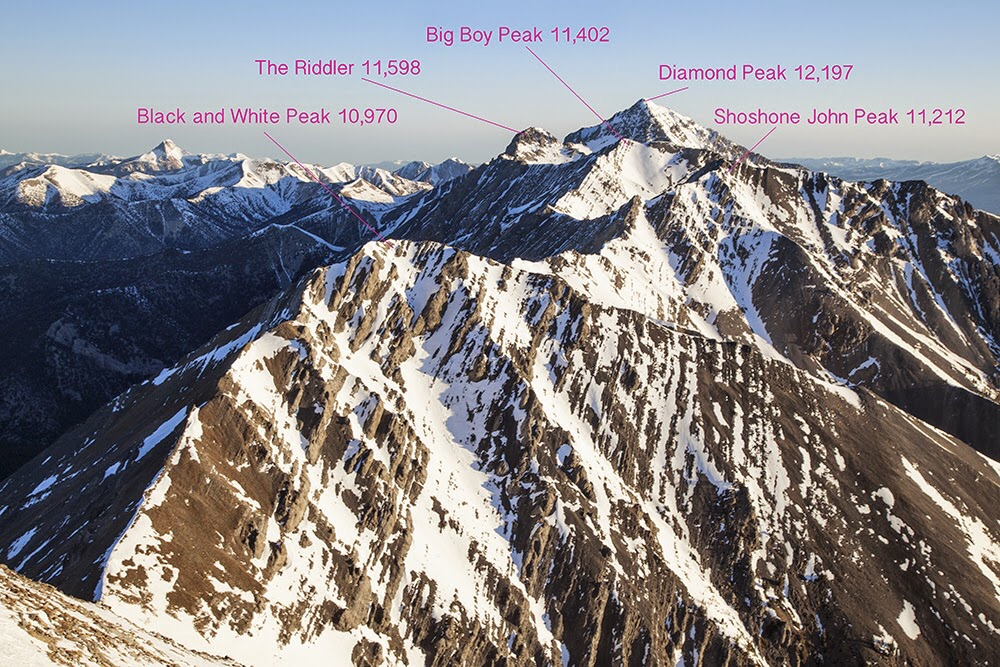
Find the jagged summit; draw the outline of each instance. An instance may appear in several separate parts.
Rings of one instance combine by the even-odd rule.
[[[577,130],[567,135],[562,142],[546,130],[538,128],[528,128],[515,136],[503,155],[526,162],[539,163],[561,163],[617,146],[624,139],[630,144],[646,145],[661,144],[666,148],[675,152],[684,149],[692,149],[714,153],[723,159],[733,161],[745,153],[745,148],[732,142],[714,130],[706,128],[693,120],[668,108],[640,99],[630,107],[615,114],[603,122]],[[756,164],[765,164],[769,162],[754,154],[749,160]]]
[[[641,99],[630,107],[619,112],[608,118],[607,122],[584,128],[570,134],[565,139],[566,143],[584,144],[595,151],[619,140],[619,136],[644,144],[655,142],[667,142],[679,147],[702,149],[728,153],[737,147],[717,132],[704,127],[693,120],[669,108]]]
[[[136,157],[125,160],[120,166],[126,171],[130,169],[145,171],[171,171],[183,168],[185,164],[185,160],[190,154],[181,148],[170,139],[165,139],[151,150]]]
[[[160,160],[180,160],[185,156],[190,154],[170,139],[165,139],[149,151],[139,156],[139,159],[150,156]]]
[[[572,161],[591,152],[589,148],[578,144],[572,144],[561,142],[557,137],[547,130],[536,127],[530,127],[516,134],[499,158],[506,159],[512,159],[522,163],[545,164],[560,164]]]
[[[415,180],[422,174],[432,167],[430,163],[423,161],[411,161],[399,167],[392,172],[404,178]]]
[[[174,142],[170,138],[165,139],[153,149],[153,152],[162,155],[178,155],[180,156],[188,154]]]
[[[436,186],[464,175],[473,169],[473,166],[457,158],[453,157],[436,164],[420,161],[413,161],[405,164],[392,172],[395,175],[410,180]]]
[[[531,127],[516,134],[507,147],[504,154],[517,158],[526,158],[560,145],[559,140],[551,133],[541,128]]]

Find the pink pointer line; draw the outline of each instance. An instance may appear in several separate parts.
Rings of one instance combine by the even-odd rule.
[[[419,96],[369,79],[361,76],[362,80],[393,91],[419,100],[457,113],[486,123],[515,133],[519,133],[519,131],[506,126],[454,108]]]
[[[570,86],[537,55],[530,47],[526,46],[527,50],[554,76],[582,103],[596,116],[600,119],[605,126],[616,136],[621,140],[625,142],[625,138],[620,134],[595,110]]]
[[[644,99],[646,101],[650,101],[658,99],[678,92],[681,92],[689,88],[686,86],[681,88],[674,90],[652,97]]]
[[[726,172],[729,173],[741,162],[758,146],[772,133],[777,129],[777,126],[773,126],[771,130],[767,132],[764,136],[740,157]]]
[[[356,218],[378,237],[381,241],[386,242],[391,248],[393,244],[384,237],[373,227],[345,203],[344,200],[323,183],[319,179],[316,175],[289,152],[277,141],[264,130],[264,135],[308,174],[314,180],[343,206],[352,215]]]

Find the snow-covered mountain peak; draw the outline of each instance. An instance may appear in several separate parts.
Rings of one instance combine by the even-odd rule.
[[[81,169],[68,168],[56,164],[34,168],[36,173],[26,172],[29,177],[17,178],[15,200],[22,204],[33,207],[43,207],[55,203],[71,207],[98,200],[111,189],[115,181],[114,177],[94,173]]]
[[[432,167],[430,163],[423,161],[411,161],[396,169],[393,173],[401,177],[416,181],[418,177]]]
[[[435,186],[447,181],[464,175],[473,169],[473,166],[455,157],[451,157],[432,167],[426,177],[418,180],[424,180]]]
[[[578,157],[580,153],[578,149],[562,143],[551,133],[546,130],[535,127],[530,127],[518,133],[512,140],[506,149],[503,155],[522,162],[533,163],[545,163],[556,164],[566,162]]]
[[[184,167],[186,157],[190,157],[190,154],[182,149],[170,139],[166,139],[149,151],[140,155],[125,161],[122,164],[126,171],[170,171],[180,169]]]
[[[583,144],[595,152],[619,141],[623,137],[645,145],[654,142],[668,142],[678,147],[710,150],[729,156],[741,152],[740,148],[714,131],[700,125],[693,120],[671,109],[640,99],[630,107],[611,116],[606,122],[580,129],[566,137],[566,144]]]
[[[175,160],[179,161],[189,154],[170,139],[165,139],[148,153],[144,155],[153,154],[157,159],[168,160]]]
[[[520,148],[526,146],[543,146],[560,143],[556,137],[550,132],[542,128],[534,127],[529,127],[515,135],[506,150],[506,154],[511,155],[516,155]]]
[[[320,173],[328,178],[335,183],[344,183],[352,181],[356,179],[358,175],[358,167],[344,161],[327,168],[320,168]]]
[[[408,179],[400,175],[381,168],[373,167],[360,167],[357,172],[358,178],[362,179],[391,196],[390,200],[395,197],[404,197],[431,189],[432,185],[429,181]]]
[[[174,142],[168,138],[162,141],[152,150],[165,154],[177,154],[182,155],[187,153]]]
[[[472,165],[453,157],[435,165],[422,161],[413,161],[405,164],[391,172],[396,176],[412,181],[423,182],[435,187],[449,181],[464,175],[473,169]]]

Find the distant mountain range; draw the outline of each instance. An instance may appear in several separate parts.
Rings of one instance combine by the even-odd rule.
[[[812,170],[821,171],[852,181],[872,181],[880,178],[893,181],[923,180],[941,191],[958,195],[980,209],[1000,214],[1000,153],[969,160],[951,163],[922,162],[876,158],[869,159],[842,157],[838,158],[790,158],[786,161],[805,166]]]
[[[850,180],[757,155],[670,109],[640,100],[602,123],[559,138],[538,127],[519,132],[492,160],[474,168],[316,166],[318,176],[352,208],[350,213],[296,166],[240,156],[191,156],[168,142],[141,156],[83,168],[42,165],[11,167],[0,180],[0,352],[0,432],[9,467],[0,488],[0,610],[0,648],[69,661],[108,646],[94,662],[206,664],[503,665],[958,665],[990,663],[1000,652],[1000,219],[920,180]]]
[[[129,158],[97,153],[70,155],[51,153],[17,153],[0,149],[0,170],[16,165],[27,165],[48,164],[69,167],[101,166],[129,161]],[[361,165],[361,168],[379,169],[390,172],[406,171],[400,175],[407,179],[406,173],[417,175],[425,172],[436,175],[439,183],[449,179],[443,177],[447,172],[457,176],[465,173],[475,167],[457,158],[450,158],[437,164],[420,161],[395,160]],[[241,159],[246,157],[238,154],[203,156],[219,159]],[[410,178],[417,181],[430,182],[430,179]],[[168,140],[162,143],[176,146],[172,141]]]
[[[74,167],[100,164],[120,159],[115,157],[102,154],[81,154],[70,156],[59,154],[25,153],[12,153],[0,148],[0,169],[23,163],[27,165],[44,164],[51,164],[69,167]]]
[[[299,165],[285,165],[265,159],[253,159],[243,155],[191,155],[168,139],[145,154],[129,158],[78,156],[3,154],[4,159],[19,160],[0,173],[0,265],[31,258],[82,260],[120,258],[147,254],[166,248],[192,250],[214,246],[262,229],[286,214],[301,219],[293,210],[323,190]],[[435,166],[421,162],[407,163],[395,172],[343,163],[329,167],[309,166],[325,184],[332,185],[345,197],[363,203],[373,219],[402,199],[467,173],[472,167],[453,158]],[[69,226],[37,224],[40,218],[64,219],[70,213],[76,219],[89,216],[87,223]]]
[[[415,181],[437,185],[465,174],[475,167],[456,158],[450,158],[440,163],[436,164],[420,161],[407,162],[403,161],[385,162],[368,165],[368,167],[385,169],[400,177]]]
[[[145,153],[132,157],[5,154],[3,159],[20,160],[0,173],[0,278],[5,286],[0,315],[10,334],[0,350],[0,367],[6,380],[0,390],[0,479],[36,453],[40,447],[126,387],[159,370],[277,290],[288,286],[306,271],[355,249],[371,233],[298,166],[240,155],[193,155],[167,140]],[[311,166],[312,171],[373,225],[392,207],[472,168],[454,159],[436,166],[413,162],[402,167],[420,180],[412,180],[379,168],[340,163],[331,167]]]

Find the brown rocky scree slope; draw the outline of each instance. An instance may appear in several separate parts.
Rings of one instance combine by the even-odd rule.
[[[171,640],[136,626],[96,605],[67,596],[48,585],[32,581],[0,565],[0,662],[11,667],[25,667],[29,665],[59,665],[69,667],[126,667],[166,665],[181,667],[238,667],[238,663],[223,658],[189,650]]]
[[[677,331],[635,310],[599,305],[552,271],[518,269],[434,244],[398,242],[392,248],[371,244],[346,263],[315,272],[294,291],[263,308],[161,377],[131,390],[51,448],[43,462],[0,486],[0,542],[5,563],[85,599],[97,596],[115,612],[186,638],[196,648],[224,645],[234,658],[266,664],[265,644],[278,656],[336,640],[356,663],[501,664],[675,664],[679,659],[710,664],[969,664],[1000,652],[996,515],[1000,493],[996,468],[969,447],[913,418],[864,389],[851,393],[744,345]]]

